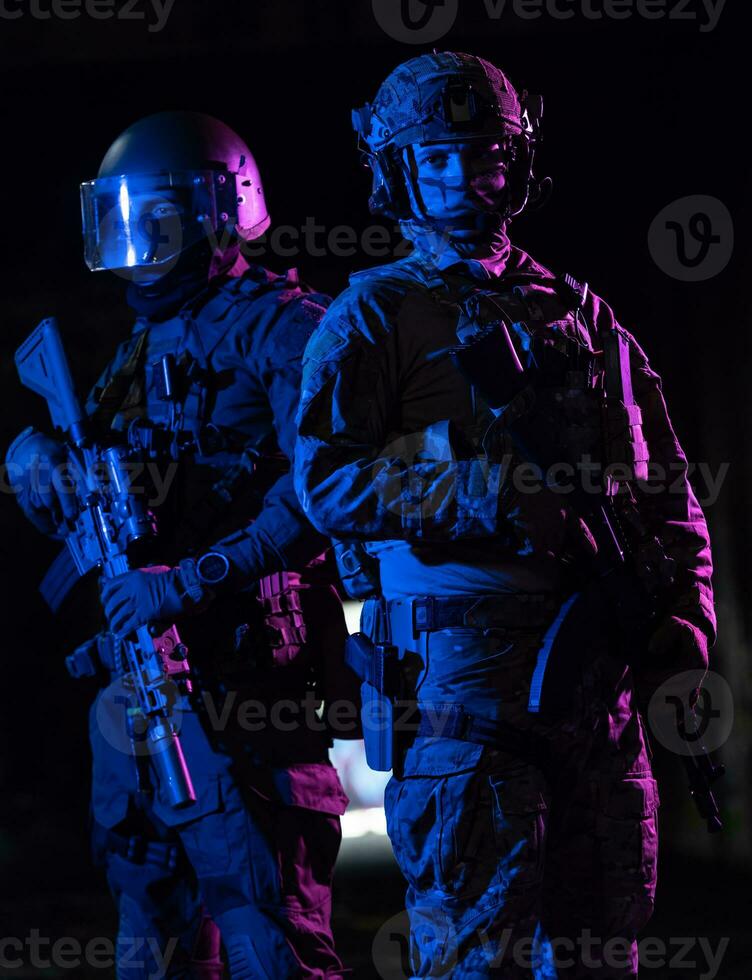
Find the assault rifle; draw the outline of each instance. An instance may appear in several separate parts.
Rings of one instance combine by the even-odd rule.
[[[128,551],[130,543],[157,534],[154,516],[131,489],[128,473],[129,453],[125,446],[99,447],[91,436],[86,416],[77,397],[56,320],[44,319],[16,352],[15,363],[22,383],[46,399],[53,425],[63,435],[67,444],[69,469],[74,476],[80,511],[64,542],[80,576],[97,567],[104,578],[114,577],[130,570]],[[188,652],[175,627],[147,623],[128,635],[115,637],[119,672],[125,685],[133,691],[138,708],[129,713],[131,722],[139,722],[159,786],[170,805],[177,809],[192,805],[197,800],[174,720],[174,705],[180,692],[176,680],[182,683],[184,690],[190,690]]]

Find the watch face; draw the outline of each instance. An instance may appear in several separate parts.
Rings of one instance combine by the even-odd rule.
[[[229,562],[225,555],[217,553],[209,553],[200,557],[197,563],[196,568],[200,579],[208,585],[219,583],[227,576],[229,569]]]

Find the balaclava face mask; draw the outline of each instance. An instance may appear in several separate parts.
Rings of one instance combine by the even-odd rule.
[[[127,287],[126,298],[129,306],[140,315],[154,320],[163,320],[172,316],[187,302],[206,288],[210,281],[229,272],[239,257],[239,243],[224,250],[219,257],[213,256],[208,242],[201,242],[182,253],[172,269],[161,278],[151,283],[130,282]]]

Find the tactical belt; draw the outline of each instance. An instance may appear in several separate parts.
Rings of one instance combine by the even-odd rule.
[[[403,728],[415,732],[416,737],[441,738],[450,738],[490,747],[508,752],[534,764],[543,769],[548,768],[552,762],[550,746],[543,737],[535,733],[519,729],[505,721],[479,717],[466,712],[461,704],[442,704],[418,705],[418,719],[416,725],[415,714],[411,712]]]
[[[525,629],[529,628],[536,629],[547,625],[561,604],[561,597],[550,593],[504,593],[484,596],[419,597],[412,600],[413,630],[420,632],[460,627]],[[404,600],[390,600],[388,607],[390,613]]]

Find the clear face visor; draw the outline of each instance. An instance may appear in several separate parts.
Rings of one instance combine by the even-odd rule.
[[[80,184],[85,263],[91,271],[110,270],[137,281],[151,278],[146,270],[163,275],[174,266],[181,252],[205,238],[214,251],[229,247],[238,224],[238,209],[243,203],[243,194],[239,195],[235,174],[209,170],[127,175],[100,178]]]

